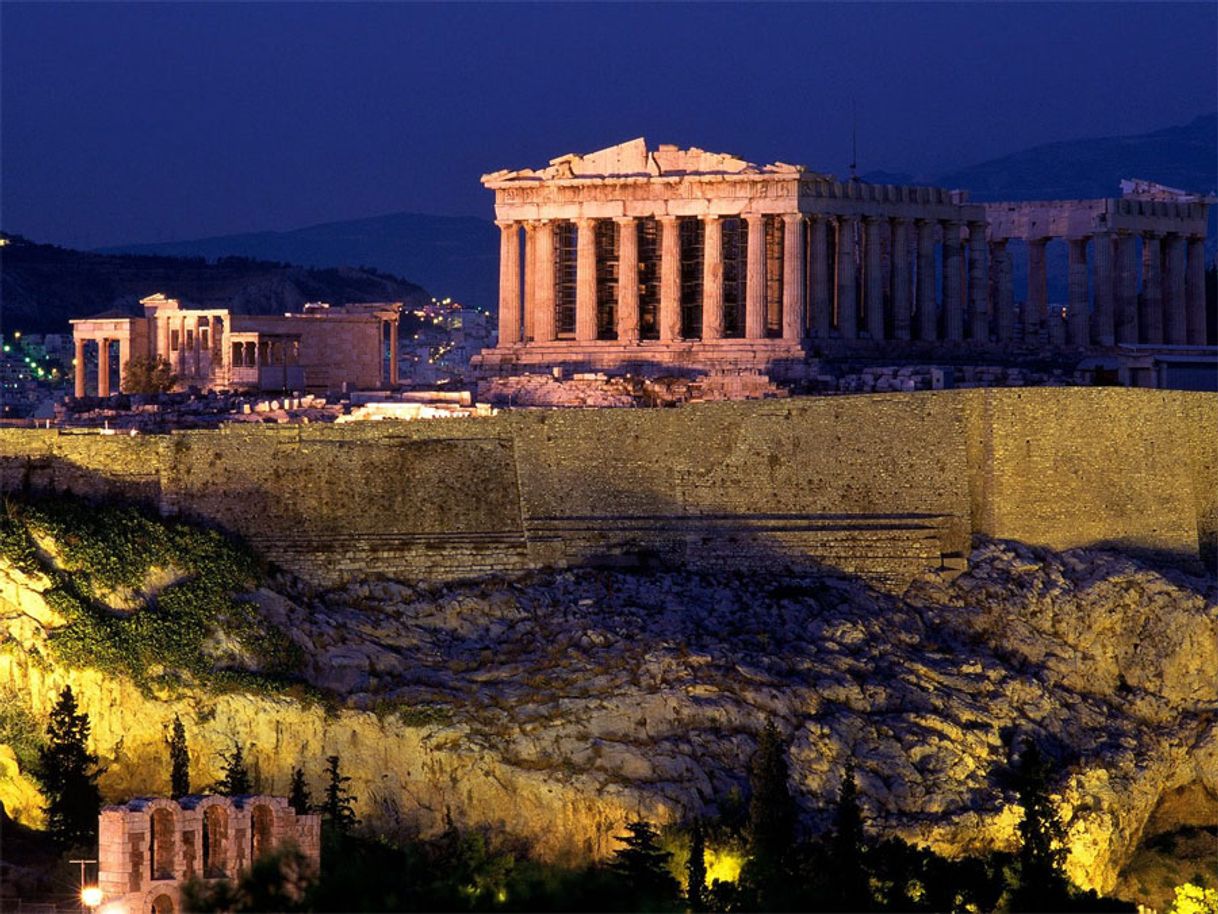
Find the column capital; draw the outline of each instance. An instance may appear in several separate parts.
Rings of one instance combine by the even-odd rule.
[[[943,227],[948,230],[954,229],[958,232],[965,225],[964,221],[960,219],[951,218],[947,219],[941,220]]]
[[[678,222],[678,217],[670,214],[663,214],[654,216],[656,221],[665,224],[672,224]]]
[[[744,218],[749,224],[752,224],[765,221],[766,214],[753,212],[749,212],[747,213],[742,213],[740,218]]]
[[[897,215],[895,216],[887,217],[890,222],[894,224],[909,224],[909,223],[922,220],[915,220],[903,215]]]
[[[633,224],[638,221],[638,217],[634,216],[617,216],[612,217],[613,221],[619,225],[623,226]]]
[[[597,219],[593,217],[583,216],[579,216],[572,220],[578,227],[588,227],[594,225]]]
[[[506,230],[518,227],[520,223],[514,220],[500,220],[496,219],[495,223],[501,230]]]
[[[714,222],[724,218],[721,214],[713,213],[709,213],[703,214],[699,217],[703,222]]]
[[[805,215],[798,212],[786,213],[781,214],[785,224],[788,223],[802,224],[805,220]]]

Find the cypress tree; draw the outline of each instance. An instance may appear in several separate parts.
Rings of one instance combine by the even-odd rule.
[[[751,856],[759,864],[766,867],[775,867],[781,864],[791,849],[794,840],[795,806],[788,787],[789,773],[786,744],[773,721],[768,721],[760,736],[750,769],[749,835]]]
[[[311,796],[305,780],[303,769],[298,767],[293,769],[290,785],[289,796],[289,804],[298,815],[304,815],[309,813],[311,809]]]
[[[1031,738],[1024,738],[1022,755],[1016,768],[1016,789],[1024,815],[1018,827],[1021,840],[1019,855],[1019,881],[1012,898],[1011,910],[1031,912],[1061,909],[1069,899],[1069,883],[1064,872],[1065,848],[1065,830],[1049,793],[1050,765]]]
[[[90,727],[88,716],[78,712],[77,704],[70,686],[65,686],[51,712],[47,728],[47,744],[39,750],[40,764],[40,778],[47,800],[46,811],[48,830],[61,847],[93,844],[96,838],[101,798],[96,782],[98,757],[87,750]]]
[[[225,763],[225,769],[223,777],[217,787],[219,793],[230,797],[250,794],[252,790],[250,777],[244,760],[242,747],[234,742],[234,749],[231,755],[223,756]]]
[[[837,890],[839,902],[844,910],[863,911],[870,907],[871,901],[868,872],[866,866],[866,844],[853,764],[851,761],[847,766],[839,793],[830,848],[830,853],[834,871],[833,877]]]
[[[345,786],[352,778],[340,774],[340,757],[335,755],[327,758],[327,773],[329,777],[322,812],[336,830],[342,833],[348,832],[357,822],[354,810],[354,799]]]
[[[691,837],[689,860],[686,867],[687,881],[687,901],[691,912],[702,912],[705,908],[706,873],[705,854],[705,841],[701,821],[695,821]]]
[[[190,759],[187,745],[185,729],[179,716],[175,714],[169,744],[169,751],[171,766],[171,791],[170,795],[174,800],[190,794],[189,766]]]

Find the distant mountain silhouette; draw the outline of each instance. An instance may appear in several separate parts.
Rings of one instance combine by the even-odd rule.
[[[327,301],[335,304],[365,301],[404,301],[414,304],[425,302],[429,294],[417,285],[377,270],[344,268],[316,269],[231,256],[209,264],[202,258],[108,254],[77,251],[31,242],[19,236],[7,235],[8,243],[0,248],[0,313],[5,331],[20,329],[30,332],[67,332],[68,320],[113,310],[133,314],[140,314],[139,299],[158,291],[194,304],[227,307],[238,313],[279,313],[300,307],[305,301]]]
[[[397,213],[350,221],[334,222],[281,232],[258,232],[177,242],[125,245],[101,250],[105,252],[214,257],[237,255],[321,267],[368,265],[416,281],[438,297],[451,297],[468,305],[495,308],[498,292],[498,230],[489,219]]]

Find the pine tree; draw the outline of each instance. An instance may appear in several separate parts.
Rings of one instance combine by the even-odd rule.
[[[188,795],[190,791],[189,768],[190,758],[187,745],[185,729],[179,716],[175,714],[169,744],[169,751],[171,766],[171,797],[175,799]]]
[[[705,854],[705,841],[701,821],[695,821],[691,837],[689,859],[686,866],[687,884],[686,896],[689,908],[693,912],[702,912],[705,908],[706,873]]]
[[[345,786],[352,778],[340,774],[340,757],[335,755],[327,758],[327,773],[329,778],[322,810],[323,814],[340,833],[347,833],[357,822],[354,807],[354,799]]]
[[[788,853],[794,841],[795,806],[788,787],[789,773],[786,744],[774,723],[769,721],[761,733],[750,769],[749,837],[751,857],[761,864],[778,866]]]
[[[48,830],[56,841],[63,847],[94,844],[96,838],[101,798],[96,782],[99,773],[96,769],[98,758],[87,750],[90,727],[88,716],[77,712],[77,704],[70,686],[65,686],[50,715],[47,730],[47,744],[40,749],[40,778],[47,800],[46,811]]]
[[[311,798],[302,768],[294,768],[291,777],[289,796],[289,804],[298,815],[308,814],[311,810]]]
[[[1063,870],[1066,853],[1065,830],[1049,793],[1050,765],[1031,738],[1024,738],[1022,755],[1016,768],[1016,788],[1024,815],[1018,827],[1021,840],[1019,855],[1019,881],[1011,902],[1011,910],[1028,912],[1058,910],[1067,904],[1069,896],[1069,883]]]
[[[234,742],[234,749],[231,755],[223,756],[225,764],[224,774],[217,787],[219,793],[230,797],[250,794],[252,789],[249,773],[245,764],[242,747]]]
[[[667,868],[672,854],[661,849],[657,832],[649,821],[639,820],[625,824],[628,834],[614,838],[626,846],[616,850],[609,864],[610,869],[619,876],[625,894],[633,898],[637,907],[645,909],[666,909],[676,904],[680,897],[680,886]]]
[[[866,867],[866,844],[853,763],[847,765],[839,794],[830,849],[834,873],[834,883],[837,887],[839,904],[844,910],[859,911],[867,910],[871,903],[868,873]]]

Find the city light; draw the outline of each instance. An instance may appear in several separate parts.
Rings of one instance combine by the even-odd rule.
[[[86,907],[95,908],[101,904],[104,896],[102,890],[97,886],[86,886],[81,891],[81,901]]]

